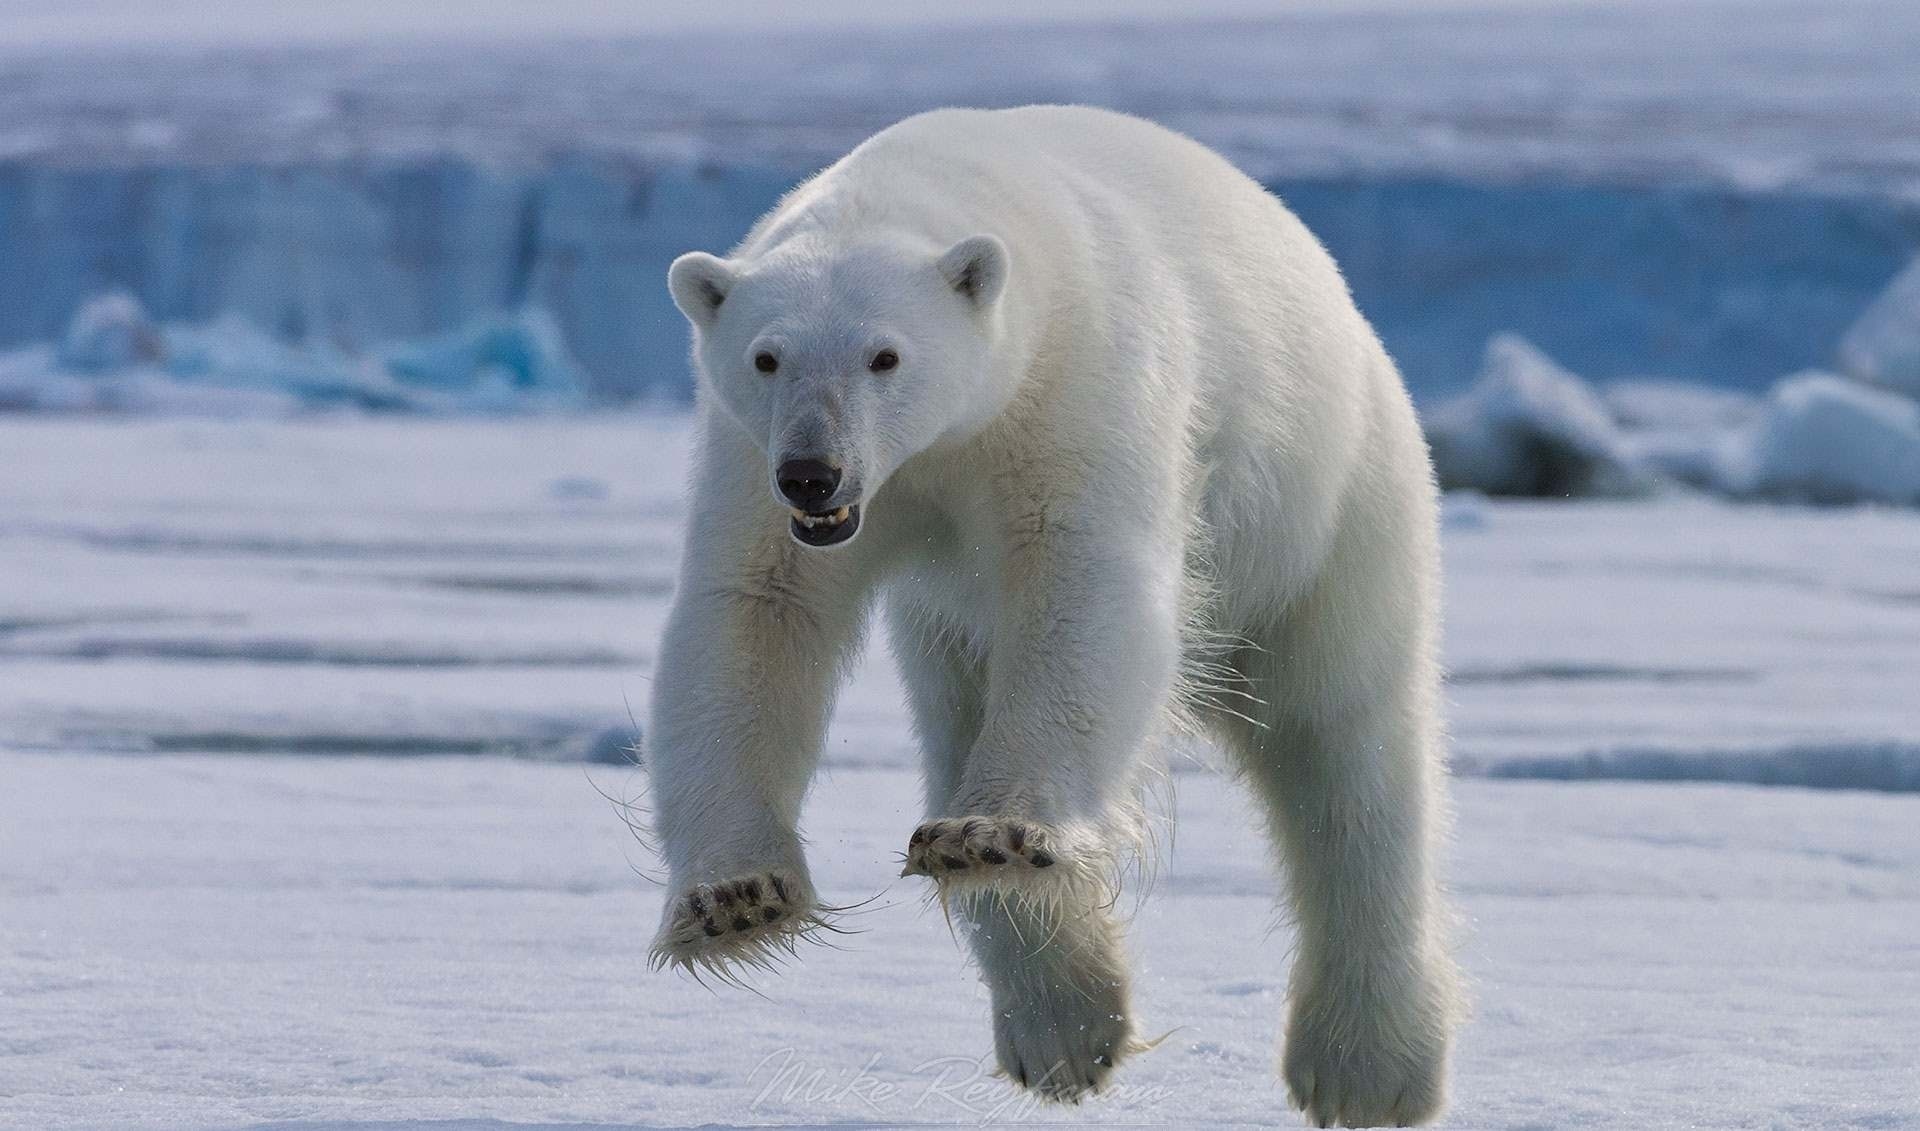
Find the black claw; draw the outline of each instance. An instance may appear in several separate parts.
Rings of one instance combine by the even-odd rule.
[[[783,917],[784,913],[781,909],[774,907],[768,907],[763,911],[762,916],[766,922],[773,922],[778,920]]]
[[[714,923],[713,919],[709,917],[704,920],[703,927],[704,933],[710,937],[717,937],[723,933],[721,929]]]
[[[732,926],[735,931],[744,931],[750,928],[750,922],[743,916],[736,916],[732,921]]]
[[[743,883],[742,887],[744,892],[745,899],[750,902],[759,902],[761,898],[761,889],[758,880],[750,879]]]
[[[1046,868],[1052,866],[1055,862],[1054,857],[1043,849],[1036,849],[1029,855],[1029,859],[1033,866],[1040,868]]]
[[[707,912],[707,907],[703,898],[696,892],[689,895],[688,900],[688,907],[695,916],[704,916]]]
[[[914,831],[910,838],[910,846],[916,846],[924,843],[929,839],[929,835],[925,827],[923,826]]]
[[[968,866],[968,862],[961,858],[943,853],[939,855],[942,862],[947,868],[954,870],[965,870]]]
[[[971,839],[981,823],[977,818],[967,818],[962,823],[959,833],[962,840]]]
[[[789,902],[790,898],[782,880],[777,875],[769,877],[772,886],[778,898],[782,902]]]
[[[979,854],[982,860],[989,864],[996,865],[1006,864],[1008,857],[997,849],[990,846],[980,850]]]
[[[1016,852],[1021,851],[1024,846],[1026,835],[1024,827],[1015,824],[1009,831],[1009,845]]]
[[[716,888],[714,894],[716,903],[721,907],[730,906],[734,901],[734,896],[731,890],[731,885],[723,885]]]

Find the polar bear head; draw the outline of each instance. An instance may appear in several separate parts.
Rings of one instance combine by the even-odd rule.
[[[791,239],[763,254],[727,259],[695,251],[675,259],[668,274],[672,297],[694,327],[694,364],[715,402],[766,452],[774,497],[791,512],[790,534],[804,546],[844,545],[858,531],[861,506],[900,465],[924,450],[965,439],[986,426],[1013,396],[1015,377],[997,360],[1010,255],[1000,239],[980,234],[943,248],[907,237],[876,235],[854,245],[817,236]]]

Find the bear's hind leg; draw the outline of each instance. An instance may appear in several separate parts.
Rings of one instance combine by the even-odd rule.
[[[1276,624],[1244,634],[1251,642],[1233,660],[1257,706],[1235,701],[1234,710],[1256,718],[1220,717],[1221,730],[1243,776],[1263,803],[1285,864],[1298,937],[1282,1070],[1294,1102],[1318,1126],[1412,1125],[1435,1118],[1444,1103],[1446,1056],[1457,1007],[1454,969],[1446,948],[1445,915],[1432,860],[1443,818],[1437,667],[1431,655],[1433,587],[1427,562],[1343,531],[1316,587]]]
[[[961,924],[991,994],[997,1060],[1008,1079],[1049,1099],[1071,1102],[1102,1085],[1118,1061],[1136,1048],[1129,993],[1130,985],[1120,930],[1109,908],[1061,908],[1025,897],[977,890],[954,896],[947,906]],[[951,623],[896,599],[888,608],[891,640],[926,760],[925,775],[929,812],[941,813],[964,781],[965,762],[984,721],[986,676],[983,663]]]

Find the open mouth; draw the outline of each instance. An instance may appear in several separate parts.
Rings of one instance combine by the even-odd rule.
[[[809,547],[825,547],[840,544],[852,538],[857,530],[860,522],[860,506],[855,504],[827,512],[813,513],[797,509],[791,509],[790,532],[795,540]]]

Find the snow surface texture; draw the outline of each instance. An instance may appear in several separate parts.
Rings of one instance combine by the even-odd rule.
[[[83,300],[127,288],[163,321],[201,324],[235,314],[285,340],[364,343],[450,332],[486,311],[534,305],[550,311],[600,394],[689,397],[683,327],[660,282],[678,252],[730,247],[792,182],[903,115],[935,106],[1078,100],[1145,114],[1218,147],[1282,194],[1340,259],[1360,301],[1423,399],[1460,390],[1491,333],[1514,329],[1590,379],[1653,375],[1758,390],[1785,373],[1831,365],[1840,333],[1920,247],[1920,4],[1876,0],[1829,4],[1652,5],[1492,13],[1358,13],[1203,23],[918,30],[825,31],[481,47],[411,43],[274,51],[50,53],[5,58],[0,137],[0,347],[54,339]]]
[[[480,1118],[605,1126],[1030,1122],[1296,1125],[1273,1069],[1291,934],[1273,925],[1275,883],[1252,812],[1202,748],[1173,762],[1179,819],[1156,886],[1134,913],[1132,940],[1145,1027],[1166,1042],[1129,1064],[1115,1095],[1073,1112],[1035,1112],[990,1078],[986,995],[919,887],[892,878],[919,810],[911,732],[882,651],[870,652],[841,700],[805,825],[825,898],[867,905],[842,951],[819,948],[756,997],[645,971],[643,954],[661,894],[630,868],[650,863],[605,798],[639,798],[644,776],[622,761],[673,581],[689,433],[677,420],[606,416],[515,420],[120,421],[46,417],[0,421],[0,577],[0,1127],[330,1125]],[[1920,518],[1908,512],[1742,507],[1691,499],[1548,505],[1456,496],[1447,500],[1448,640],[1459,815],[1452,863],[1477,1011],[1460,1039],[1451,1127],[1920,1126],[1920,969],[1912,959],[1920,912]]]

